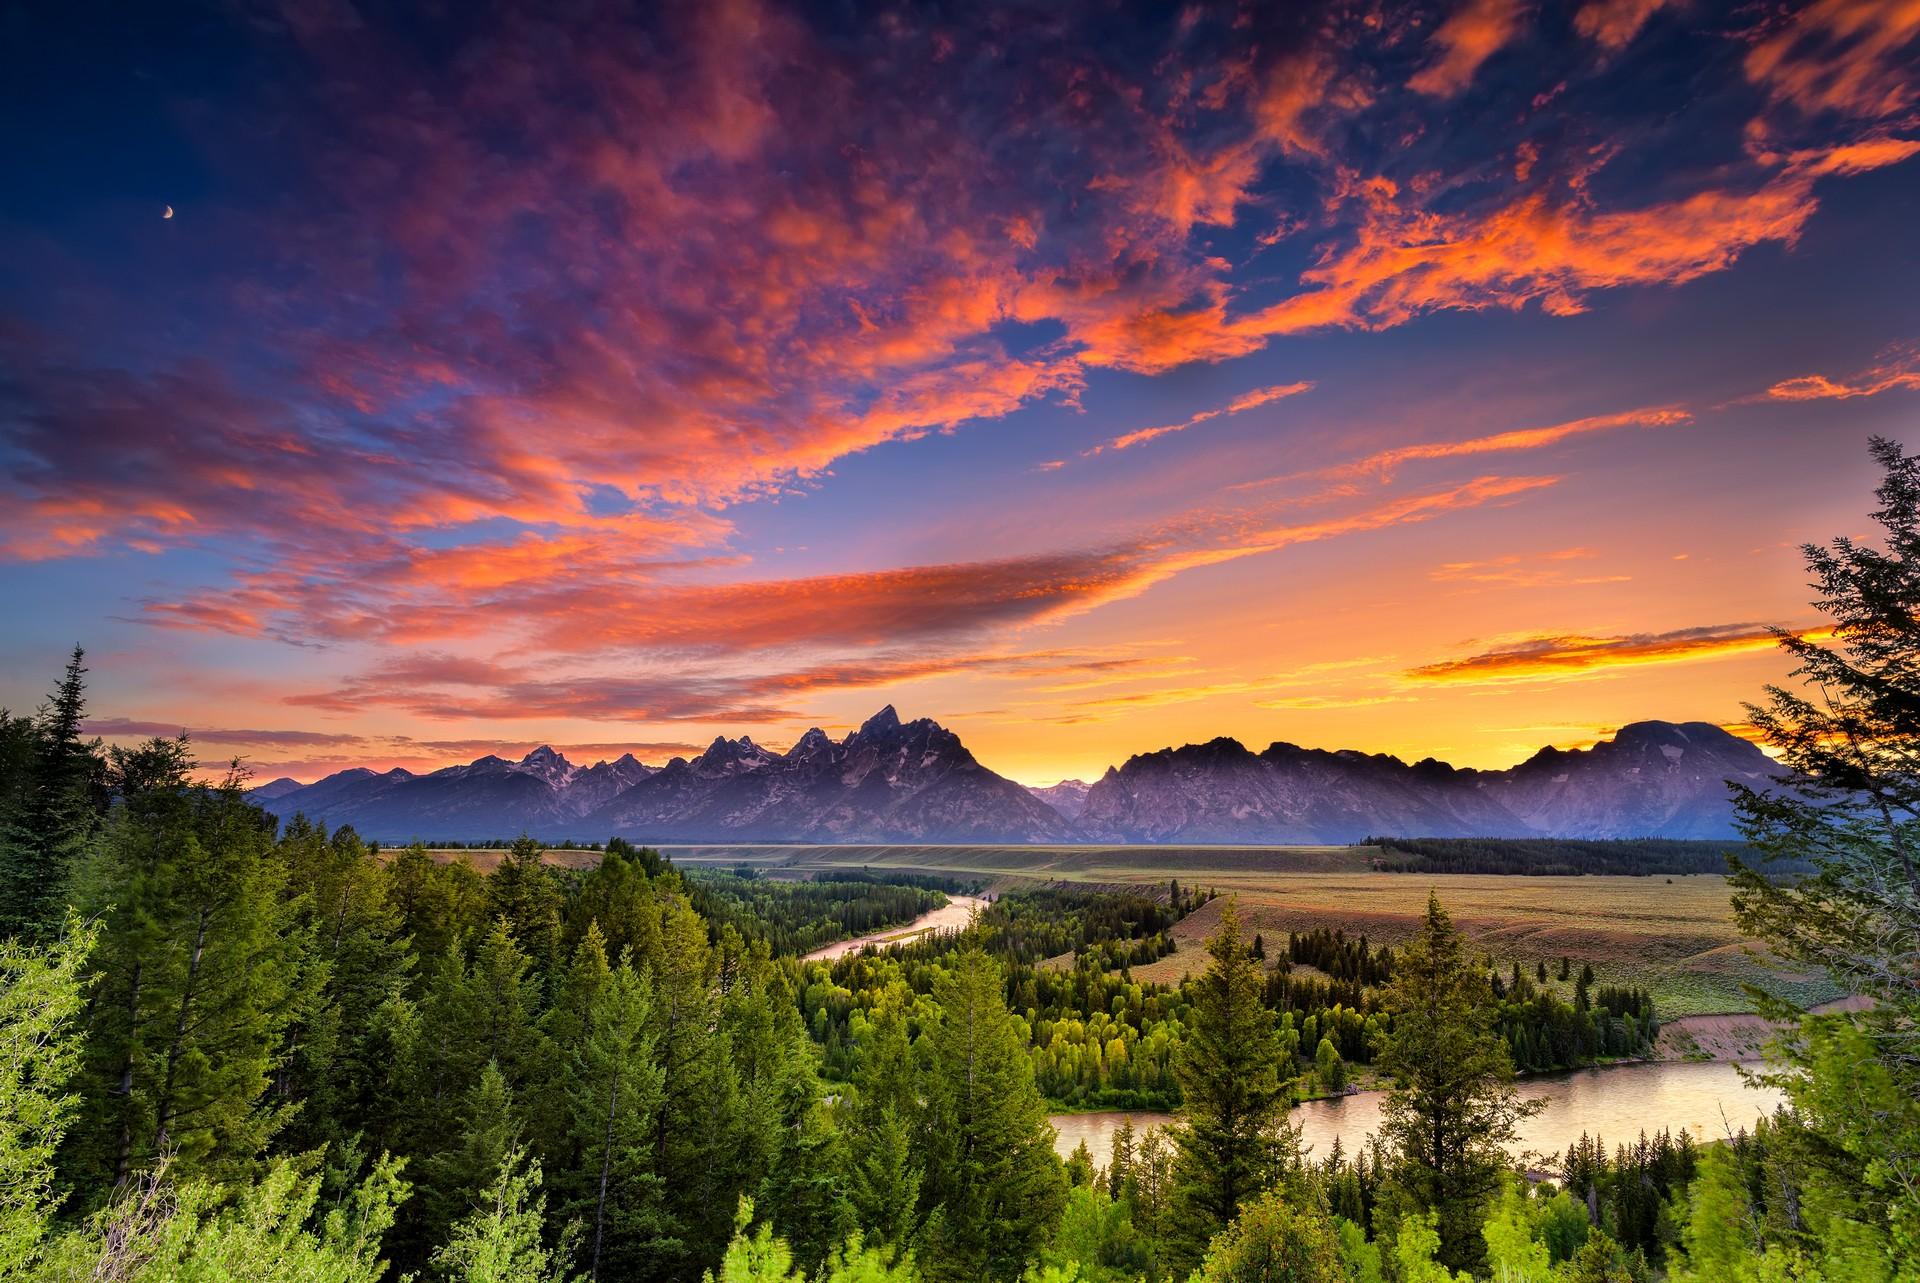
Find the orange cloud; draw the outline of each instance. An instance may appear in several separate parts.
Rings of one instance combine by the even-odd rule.
[[[1389,478],[1397,468],[1409,462],[1473,456],[1481,454],[1544,448],[1574,437],[1626,427],[1657,428],[1690,423],[1693,415],[1679,406],[1661,406],[1583,418],[1554,425],[1514,430],[1456,441],[1425,443],[1379,451],[1340,470]]]
[[[1861,119],[1881,119],[1908,111],[1920,97],[1920,77],[1914,76],[1915,42],[1920,36],[1920,8],[1910,0],[1814,0],[1774,33],[1756,43],[1745,58],[1745,75],[1777,101],[1789,103],[1806,113],[1830,112]]]
[[[1254,389],[1235,398],[1225,406],[1198,412],[1177,423],[1135,430],[1116,437],[1082,452],[1084,456],[1094,456],[1109,450],[1125,450],[1164,436],[1185,431],[1204,422],[1238,413],[1306,392],[1314,386],[1309,380]]]
[[[1730,266],[1746,249],[1766,241],[1794,241],[1815,207],[1808,174],[1750,191],[1712,190],[1641,210],[1597,211],[1578,198],[1559,203],[1540,190],[1488,213],[1447,216],[1379,203],[1351,246],[1301,275],[1304,282],[1317,287],[1245,319],[1239,328],[1261,334],[1286,334],[1330,327],[1388,328],[1436,310],[1518,309],[1532,302],[1554,316],[1585,311],[1584,292],[1634,285],[1678,285]]]
[[[1575,14],[1574,24],[1577,31],[1610,53],[1619,51],[1629,44],[1652,15],[1665,5],[1666,0],[1587,0]]]
[[[1606,676],[1620,669],[1710,660],[1776,649],[1779,641],[1771,629],[1755,623],[1687,628],[1660,633],[1609,636],[1541,635],[1505,644],[1465,657],[1437,662],[1406,670],[1401,677],[1418,685],[1498,685],[1561,681]],[[1813,631],[1802,636],[1817,639],[1831,634]]]
[[[1466,0],[1433,33],[1429,43],[1437,48],[1436,57],[1408,81],[1408,88],[1434,97],[1451,98],[1465,89],[1483,63],[1518,35],[1526,6],[1519,0]]]
[[[1408,463],[1544,448],[1578,436],[1626,427],[1657,428],[1692,423],[1692,413],[1679,406],[1658,406],[1583,418],[1552,425],[1510,430],[1479,437],[1394,447],[1351,461],[1308,472],[1287,474],[1234,484],[1233,490],[1255,489],[1307,478],[1334,479],[1369,476],[1384,482],[1392,479],[1400,467]]]
[[[1844,380],[1813,374],[1783,380],[1770,386],[1760,399],[1798,401],[1868,397],[1899,389],[1920,390],[1920,348],[1906,347],[1891,350],[1872,366]]]
[[[385,659],[331,689],[288,696],[287,704],[342,713],[389,707],[421,718],[522,720],[555,717],[632,721],[784,722],[800,716],[791,701],[813,692],[872,688],[958,673],[1046,680],[1060,686],[1124,677],[1132,670],[1165,678],[1169,661],[1153,656],[1062,650],[1024,651],[980,645],[984,635],[1057,620],[1137,595],[1183,572],[1321,540],[1429,521],[1460,510],[1505,502],[1554,484],[1557,478],[1484,476],[1457,486],[1404,496],[1319,521],[1274,525],[1267,510],[1201,511],[1114,548],[975,563],[911,567],[865,574],[601,592],[590,586],[554,594],[529,586],[511,596],[511,611],[537,625],[538,663],[418,651]],[[499,622],[507,604],[447,603],[443,613]],[[553,660],[562,653],[586,657],[574,672],[556,672]]]

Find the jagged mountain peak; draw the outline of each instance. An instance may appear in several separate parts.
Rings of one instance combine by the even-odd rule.
[[[1077,820],[1082,812],[1091,785],[1076,778],[1068,778],[1046,787],[1029,786],[1029,791],[1069,820]]]
[[[899,730],[902,724],[894,706],[889,703],[865,721],[859,729],[858,734],[867,737],[883,735]]]
[[[834,741],[819,727],[811,727],[789,748],[785,756],[790,759],[806,758],[823,751],[829,751],[835,747]]]
[[[724,736],[717,736],[707,749],[689,764],[696,770],[706,772],[726,772],[756,769],[766,763],[777,760],[776,755],[754,743],[749,737],[743,736],[737,739],[729,739]]]

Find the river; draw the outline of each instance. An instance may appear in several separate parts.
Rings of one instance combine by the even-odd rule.
[[[1688,1130],[1696,1140],[1719,1139],[1769,1113],[1784,1099],[1778,1090],[1745,1083],[1736,1065],[1724,1063],[1653,1062],[1629,1064],[1526,1079],[1519,1084],[1525,1096],[1546,1098],[1546,1108],[1523,1124],[1516,1154],[1560,1154],[1584,1132],[1598,1136],[1609,1146],[1663,1130]],[[1348,1097],[1308,1102],[1295,1108],[1291,1117],[1312,1157],[1325,1157],[1337,1136],[1349,1155],[1379,1126],[1383,1092],[1362,1092]],[[1057,1150],[1064,1158],[1083,1138],[1100,1166],[1110,1161],[1113,1133],[1127,1115],[1117,1112],[1052,1115]],[[1136,1133],[1172,1121],[1165,1113],[1132,1113]]]
[[[967,926],[974,912],[985,908],[988,902],[984,898],[962,895],[949,895],[947,904],[921,915],[907,924],[865,936],[828,945],[804,955],[804,960],[833,960],[871,945],[898,944],[930,933],[959,930]]]

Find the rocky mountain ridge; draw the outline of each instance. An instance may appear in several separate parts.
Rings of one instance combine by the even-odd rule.
[[[1278,741],[1257,755],[1232,738],[1134,756],[1090,787],[1076,823],[1090,839],[1134,843],[1212,842],[1265,844],[1350,843],[1370,835],[1437,837],[1516,837],[1721,839],[1735,836],[1728,780],[1761,788],[1781,770],[1760,749],[1713,724],[1646,721],[1623,726],[1614,737],[1582,751],[1544,748],[1523,763],[1500,771],[1460,768],[1429,758],[1410,764],[1389,755],[1309,749]]]
[[[359,767],[292,790],[276,780],[254,796],[282,817],[298,812],[333,826],[351,824],[364,836],[387,840],[483,840],[529,832],[548,840],[601,839],[616,834],[646,841],[987,842],[1038,843],[1070,841],[1076,832],[1060,814],[1023,788],[982,767],[954,734],[927,718],[903,723],[890,704],[839,742],[813,727],[783,754],[745,738],[718,737],[696,758],[675,757],[662,767],[646,766],[629,756],[581,770],[544,745],[517,763],[494,757],[417,776],[399,768],[380,774]]]
[[[625,838],[651,842],[995,843],[1260,844],[1348,843],[1370,835],[1726,838],[1733,835],[1727,779],[1761,787],[1778,769],[1758,748],[1709,723],[1638,722],[1587,750],[1544,749],[1511,769],[1488,771],[1358,752],[1309,749],[1279,741],[1258,754],[1228,737],[1137,755],[1090,785],[1073,779],[1042,789],[1027,789],[983,767],[955,734],[928,718],[903,723],[890,705],[840,740],[811,728],[783,753],[742,738],[717,737],[701,754],[653,767],[628,755],[582,768],[545,745],[516,762],[493,756],[423,774],[353,768],[308,785],[278,779],[253,791],[254,799],[283,818],[297,813],[383,841],[484,840],[531,833],[545,840]]]

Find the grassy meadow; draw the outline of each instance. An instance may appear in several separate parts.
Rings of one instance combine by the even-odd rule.
[[[1237,895],[1247,928],[1284,942],[1285,933],[1329,924],[1391,944],[1408,937],[1423,917],[1428,890],[1435,888],[1458,925],[1504,968],[1516,959],[1530,971],[1543,960],[1555,974],[1561,956],[1593,966],[1600,983],[1645,987],[1653,992],[1662,1018],[1753,1010],[1745,984],[1754,983],[1801,1003],[1813,1003],[1836,996],[1822,981],[1781,976],[1756,957],[1733,923],[1727,884],[1720,876],[1576,877],[1373,872],[1377,849],[1369,847],[881,846],[668,846],[676,863],[756,866],[770,872],[801,874],[853,867],[973,875],[1004,887],[1032,879],[1105,884],[1159,885],[1171,878]],[[1135,971],[1141,978],[1173,981],[1204,966],[1203,941],[1218,919],[1219,902],[1186,918],[1175,930],[1178,953]]]

